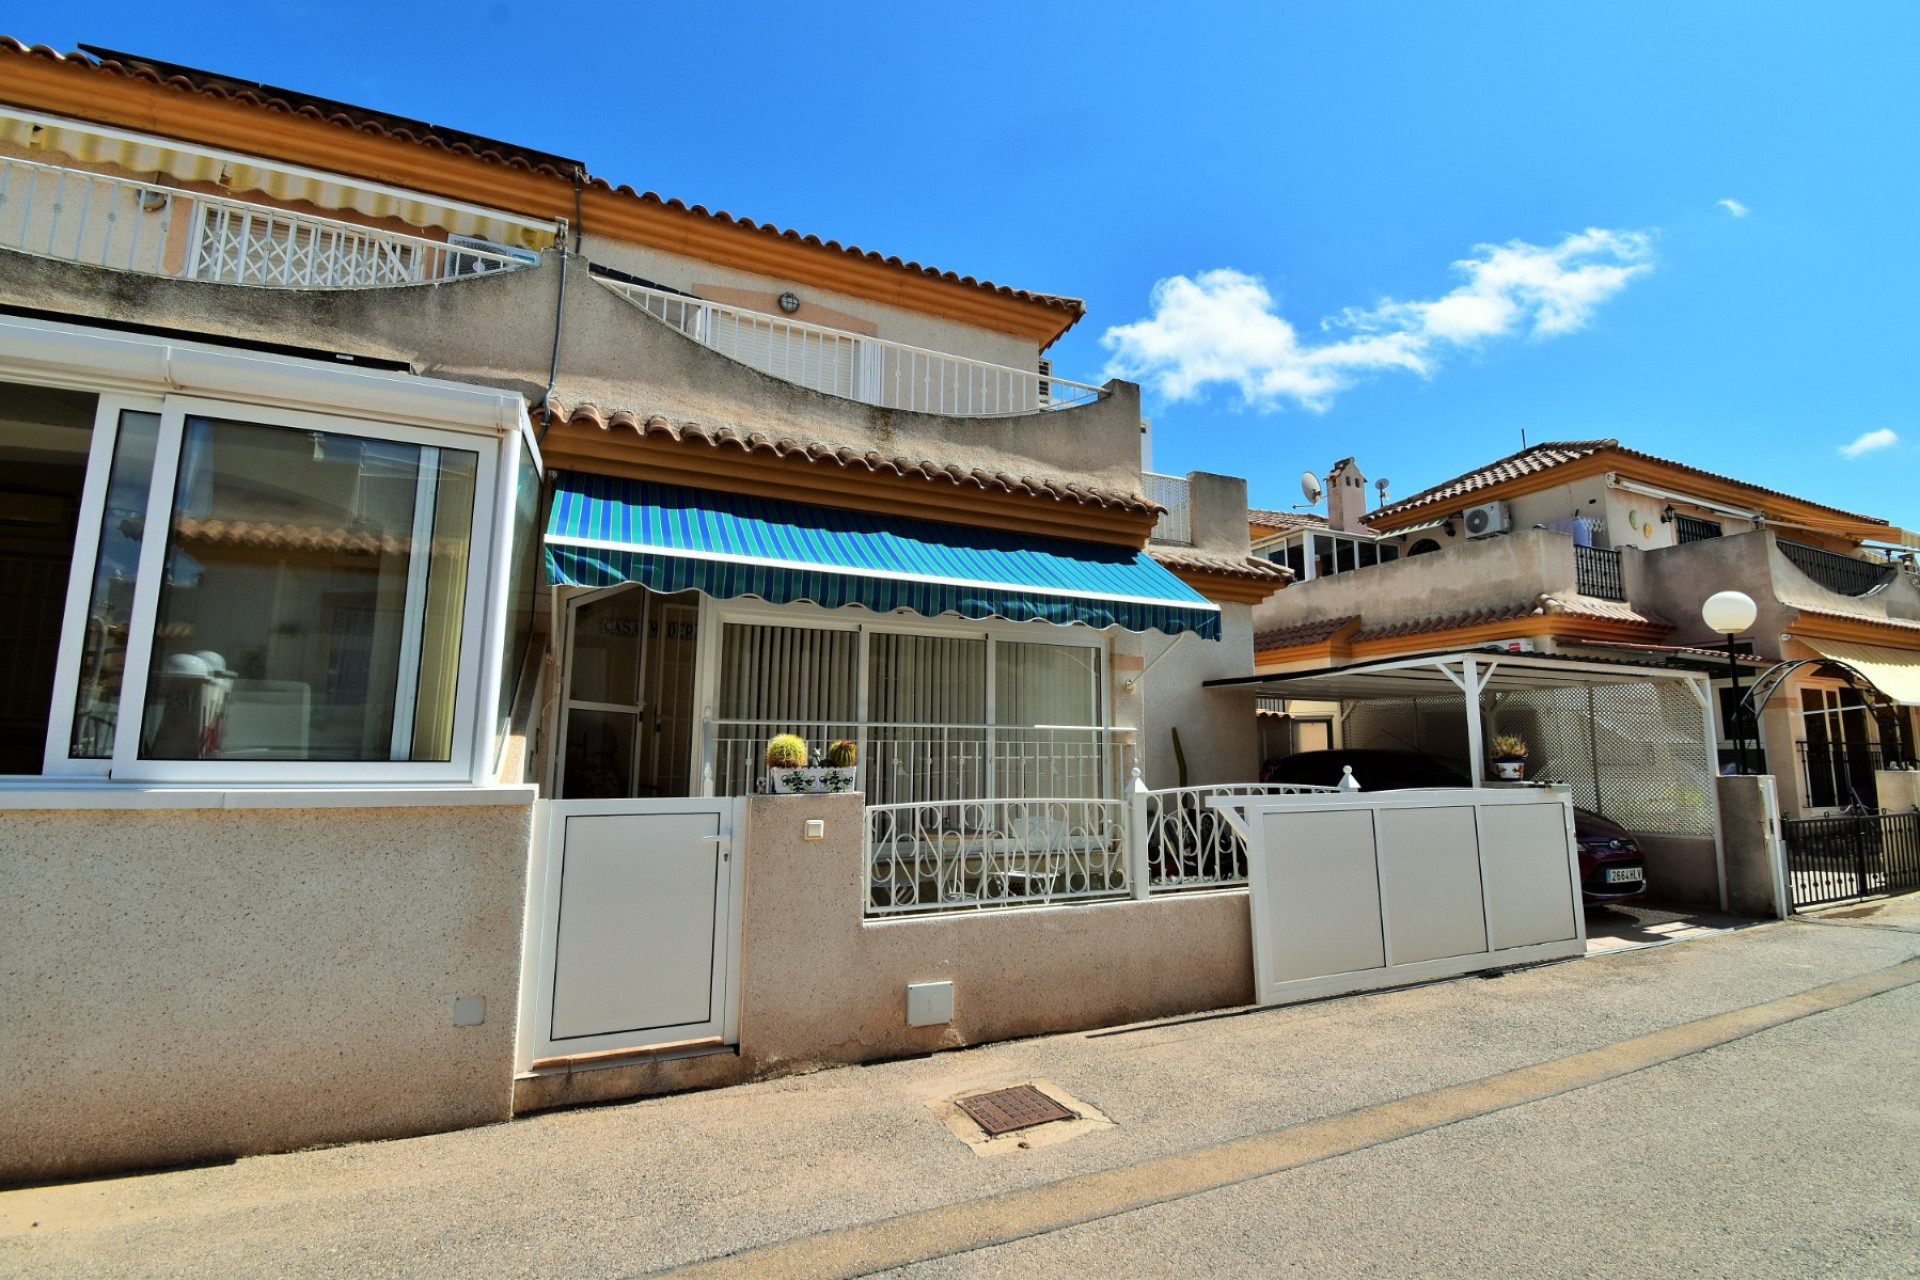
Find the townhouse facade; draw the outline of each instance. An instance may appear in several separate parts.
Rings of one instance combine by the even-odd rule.
[[[1254,607],[1289,577],[1250,552],[1243,483],[1223,476],[1143,477],[1138,388],[1064,379],[1043,354],[1085,311],[1077,299],[1015,289],[615,186],[573,159],[110,49],[64,55],[7,41],[0,43],[0,452],[7,470],[4,661],[13,672],[0,732],[11,1007],[23,1010],[5,1177],[38,1176],[485,1122],[528,1109],[1135,1015],[1228,1002],[1241,976],[1141,983],[1156,944],[1115,966],[1110,943],[1151,928],[1116,910],[1071,999],[975,1005],[910,1024],[891,1003],[924,947],[879,964],[838,1023],[753,1043],[753,973],[741,977],[746,861],[814,852],[745,816],[769,786],[768,738],[851,745],[852,795],[804,828],[858,865],[849,921],[1022,907],[1148,904],[1143,838],[1126,826],[1130,790],[1246,777],[1255,745],[1251,695],[1200,686],[1251,669]],[[1226,905],[1169,905],[1184,933],[1215,931]],[[762,1012],[762,1029],[796,1016],[793,998]],[[63,1083],[78,1062],[91,1093],[77,1103]]]

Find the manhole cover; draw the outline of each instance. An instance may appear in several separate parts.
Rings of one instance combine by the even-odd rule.
[[[1023,1085],[960,1099],[956,1103],[991,1136],[997,1136],[1017,1130],[1075,1117],[1074,1113],[1041,1091],[1029,1085]]]

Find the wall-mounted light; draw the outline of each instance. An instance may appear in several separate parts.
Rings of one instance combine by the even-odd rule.
[[[1454,536],[1455,531],[1451,520],[1446,520],[1442,526],[1442,530],[1445,535],[1450,538]]]
[[[1674,508],[1670,503],[1663,508],[1660,517],[1661,523],[1666,524],[1670,524],[1674,522],[1676,513]]]
[[[796,313],[801,304],[799,298],[793,292],[789,291],[781,294],[778,299],[778,304],[782,311],[789,314]]]

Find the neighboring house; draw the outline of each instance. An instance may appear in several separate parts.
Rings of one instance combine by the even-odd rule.
[[[1719,764],[1738,767],[1726,639],[1709,631],[1700,614],[1705,598],[1724,589],[1745,592],[1759,605],[1758,621],[1738,642],[1742,694],[1761,673],[1784,662],[1800,663],[1769,684],[1753,761],[1779,777],[1783,812],[1820,811],[1851,803],[1912,802],[1901,778],[1881,780],[1898,794],[1879,797],[1875,771],[1906,766],[1914,759],[1912,705],[1920,701],[1920,583],[1913,566],[1914,538],[1883,519],[1848,512],[1624,447],[1616,440],[1544,443],[1365,513],[1362,527],[1376,549],[1370,565],[1344,558],[1256,610],[1258,667],[1263,671],[1298,671],[1429,652],[1482,648],[1689,666],[1711,675],[1720,701]],[[1255,552],[1285,559],[1331,535],[1297,517],[1261,526]],[[1307,556],[1323,568],[1333,547]]]
[[[1289,577],[1249,551],[1243,481],[1154,477],[1177,501],[1146,496],[1137,386],[1060,379],[1042,353],[1084,313],[1078,299],[1015,289],[613,186],[573,160],[337,102],[108,51],[65,56],[0,40],[0,592],[0,663],[12,673],[0,719],[0,800],[11,925],[6,1003],[38,1020],[9,1064],[20,1135],[0,1178],[478,1122],[557,1097],[542,1082],[640,1052],[666,1062],[739,1045],[736,850],[748,847],[733,800],[764,789],[770,735],[857,743],[868,865],[853,916],[1146,896],[1121,830],[1136,768],[1155,786],[1244,779],[1253,768],[1252,696],[1198,687],[1252,670],[1252,610]],[[661,821],[606,848],[673,848],[694,908],[609,871],[711,951],[634,960],[645,928],[613,915],[587,940],[560,927],[564,807]],[[1124,964],[969,1025],[977,1037],[1197,1005],[1182,981],[1145,1003]],[[320,1090],[295,1072],[239,1070],[222,1099],[196,1075],[215,1060],[332,1061],[342,1044],[377,1070]],[[908,1034],[890,1002],[864,1025],[802,1050],[883,1056]],[[89,1129],[59,1101],[61,1075],[80,1060],[98,1086]],[[697,984],[643,1015],[620,1003],[658,973]],[[197,1096],[249,1135],[195,1143]],[[85,979],[66,972],[91,920],[111,934]],[[645,1073],[601,1087],[596,1097],[667,1086]],[[575,887],[577,915],[619,901]]]

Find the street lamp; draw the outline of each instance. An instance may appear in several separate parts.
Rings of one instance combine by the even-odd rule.
[[[1729,590],[1716,593],[1707,599],[1702,608],[1702,618],[1711,631],[1726,635],[1731,685],[1731,727],[1735,735],[1739,770],[1742,775],[1748,773],[1744,726],[1740,720],[1739,681],[1735,636],[1752,626],[1757,616],[1755,601],[1742,592]]]

